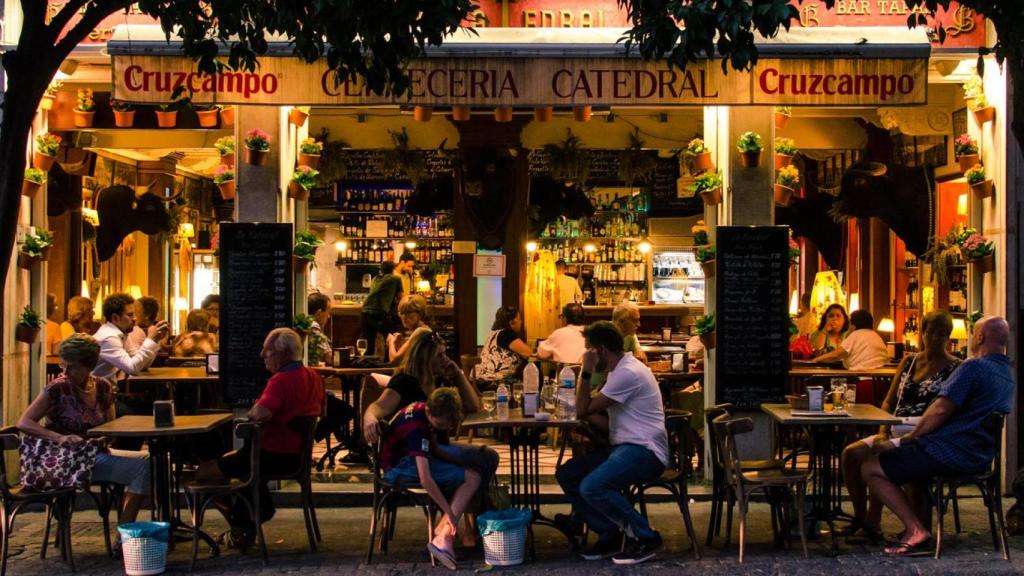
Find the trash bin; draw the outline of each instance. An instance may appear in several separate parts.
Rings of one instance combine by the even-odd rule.
[[[128,576],[150,576],[164,573],[166,568],[166,559],[169,537],[169,522],[134,522],[118,526],[122,544],[122,550],[125,572]]]
[[[532,519],[532,512],[527,509],[508,508],[503,510],[489,511],[480,515],[477,520],[480,533],[483,539],[484,557],[486,563],[491,566],[509,566],[521,564],[524,559],[528,525]]]

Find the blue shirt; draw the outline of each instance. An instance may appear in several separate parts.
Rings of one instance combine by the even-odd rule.
[[[921,437],[919,441],[929,455],[948,467],[961,472],[978,472],[987,468],[994,456],[995,439],[980,424],[993,412],[1010,413],[1013,404],[1014,386],[1009,358],[1003,354],[994,353],[978,358],[970,359],[962,363],[945,382],[939,394],[954,403],[956,410],[946,423],[931,433]]]

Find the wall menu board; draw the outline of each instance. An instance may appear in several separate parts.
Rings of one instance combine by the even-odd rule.
[[[344,180],[349,181],[389,182],[408,182],[408,177],[399,170],[392,170],[386,169],[387,164],[386,159],[388,150],[381,150],[360,149],[342,151],[342,158],[345,168]],[[419,152],[423,155],[429,177],[452,173],[454,169],[453,160],[454,152],[443,155],[437,150],[423,150]]]
[[[220,375],[226,401],[235,405],[251,405],[260,397],[270,375],[260,357],[263,342],[268,332],[274,328],[290,325],[292,314],[292,262],[293,227],[291,223],[222,223],[220,230],[221,299],[220,316]]]
[[[733,403],[737,409],[758,409],[762,403],[784,402],[790,365],[788,300],[789,286],[788,228],[780,226],[721,226],[717,228],[716,355],[716,403]]]

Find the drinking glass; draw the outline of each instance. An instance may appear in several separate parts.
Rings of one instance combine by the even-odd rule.
[[[368,348],[368,343],[366,339],[357,339],[356,344],[356,349],[360,356],[364,356]]]
[[[492,391],[481,392],[482,408],[488,413],[488,420],[494,419],[492,415],[495,408],[496,398],[496,393]]]
[[[834,410],[845,410],[847,386],[845,379],[831,379],[831,393]]]
[[[524,388],[523,384],[513,384],[512,390],[513,394],[513,398],[517,407],[522,408],[522,402],[523,398]]]

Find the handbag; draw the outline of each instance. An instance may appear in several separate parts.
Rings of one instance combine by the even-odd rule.
[[[88,441],[61,444],[44,438],[29,436],[23,438],[20,446],[21,484],[30,490],[45,491],[89,486],[99,448],[98,444]]]

